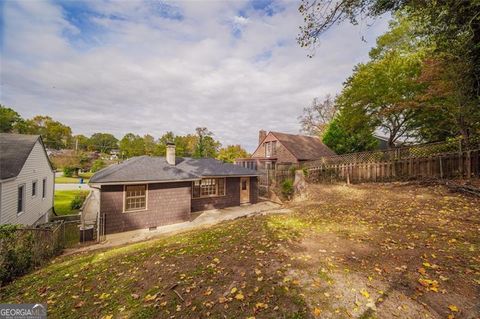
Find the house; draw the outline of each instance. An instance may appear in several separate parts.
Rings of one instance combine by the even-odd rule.
[[[113,165],[101,170],[92,176],[90,180],[90,186],[99,190],[99,211],[104,220],[105,233],[108,234],[137,229],[154,228],[158,226],[188,221],[192,212],[218,208],[222,208],[258,202],[257,171],[209,158],[175,158],[175,145],[168,143],[166,157],[141,156],[132,158],[121,163]]]
[[[390,149],[388,142],[389,142],[389,139],[386,137],[378,135],[375,134],[374,137],[377,141],[377,149],[380,150],[386,150]],[[394,143],[396,148],[402,146],[403,143],[399,141],[397,141]]]
[[[46,152],[44,145],[40,136],[36,135],[29,135],[0,133],[0,224],[12,224],[35,225],[45,222],[48,222],[48,218],[53,209],[54,197],[54,181],[55,175]]]
[[[237,159],[235,163],[244,167],[255,169],[274,168],[278,165],[298,165],[308,161],[319,159],[320,157],[336,155],[331,149],[330,149],[317,137],[282,133],[278,132],[269,132],[268,134],[263,130],[259,130],[259,142],[258,146],[250,158]]]
[[[120,154],[120,150],[118,149],[111,149],[109,153],[110,157],[109,158],[111,161],[116,160],[118,159]]]

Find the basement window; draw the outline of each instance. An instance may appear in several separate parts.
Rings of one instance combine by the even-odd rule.
[[[225,178],[206,178],[199,181],[194,181],[192,189],[192,197],[195,198],[223,196],[225,195]]]

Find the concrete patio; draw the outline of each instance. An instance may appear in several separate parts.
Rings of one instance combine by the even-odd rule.
[[[70,254],[123,245],[142,241],[157,237],[170,235],[199,228],[206,227],[228,220],[233,220],[242,217],[246,217],[258,214],[279,214],[292,212],[288,209],[282,208],[279,204],[268,201],[264,201],[256,204],[218,209],[192,213],[190,221],[169,225],[159,227],[155,230],[143,229],[113,234],[106,235],[106,240],[100,243],[73,249],[66,250],[64,254]]]

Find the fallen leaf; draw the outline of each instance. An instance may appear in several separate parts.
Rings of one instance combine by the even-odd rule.
[[[148,301],[146,302],[154,300],[157,298],[157,294],[152,295],[148,294],[144,297],[144,301]]]
[[[366,290],[362,290],[360,293],[366,298],[369,298],[370,296],[370,295]]]
[[[457,306],[453,305],[449,305],[448,308],[453,312],[457,312],[459,311]]]
[[[263,303],[259,302],[260,303],[256,303],[255,308],[260,309],[266,309],[268,308],[268,304]]]
[[[110,294],[104,293],[103,293],[99,296],[99,299],[103,299],[101,300],[106,299],[110,296]]]

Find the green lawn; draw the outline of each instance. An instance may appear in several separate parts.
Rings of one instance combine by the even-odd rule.
[[[70,207],[71,202],[75,197],[78,194],[83,194],[86,196],[88,193],[88,191],[72,190],[56,190],[55,193],[54,204],[55,212],[59,215],[66,215],[73,214],[78,212],[78,210],[72,210]]]
[[[84,179],[84,183],[88,183],[89,179],[93,174],[94,173],[86,172],[88,173],[83,173],[79,174],[79,177],[63,177],[65,176],[57,177],[55,179],[55,183],[60,184],[78,184],[79,182],[79,178],[83,178]]]

